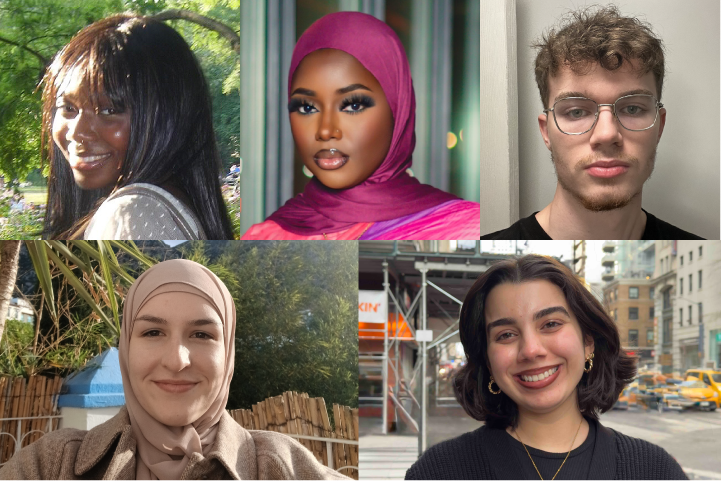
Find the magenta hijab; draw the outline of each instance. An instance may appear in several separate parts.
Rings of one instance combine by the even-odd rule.
[[[126,404],[134,437],[137,443],[136,479],[181,479],[184,470],[194,453],[209,454],[216,436],[219,422],[225,408],[229,394],[229,387],[234,371],[234,346],[236,315],[234,302],[227,288],[217,276],[204,266],[189,260],[176,259],[161,262],[147,270],[133,283],[125,299],[119,346],[119,359]],[[139,402],[129,378],[129,350],[135,319],[143,306],[155,296],[171,292],[181,292],[204,299],[213,306],[223,323],[225,355],[225,370],[218,391],[213,394],[213,401],[205,413],[191,424],[180,427],[167,426],[153,417]],[[172,322],[174,312],[168,312],[168,321]]]
[[[388,25],[372,16],[357,12],[339,12],[324,16],[309,27],[298,40],[293,53],[289,74],[288,96],[294,73],[305,56],[319,49],[337,49],[352,55],[378,80],[385,94],[393,115],[394,127],[391,144],[386,158],[372,175],[362,183],[352,188],[340,190],[328,188],[314,177],[306,186],[303,193],[291,199],[268,218],[296,235],[315,235],[342,231],[357,223],[391,220],[424,210],[458,198],[451,194],[421,183],[406,173],[412,162],[412,155],[415,145],[415,99],[409,65],[403,46],[395,33]]]

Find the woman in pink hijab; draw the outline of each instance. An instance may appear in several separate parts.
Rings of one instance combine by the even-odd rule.
[[[236,317],[234,301],[225,285],[207,268],[192,261],[179,259],[162,262],[149,269],[134,282],[125,299],[119,349],[119,358],[126,404],[115,417],[88,431],[64,429],[47,434],[23,449],[0,469],[0,478],[18,479],[348,479],[319,463],[311,452],[293,439],[280,433],[244,430],[225,410],[234,369],[234,346]]]
[[[264,222],[252,226],[241,239],[476,239],[480,236],[480,206],[420,182],[408,174],[415,145],[415,100],[409,64],[400,40],[389,26],[372,16],[356,12],[339,12],[322,17],[306,30],[295,46],[289,73],[289,108],[291,128],[297,149],[305,165],[314,175],[302,193],[290,200]]]

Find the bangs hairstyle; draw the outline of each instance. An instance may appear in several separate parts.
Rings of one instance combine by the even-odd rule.
[[[584,374],[577,387],[579,409],[586,415],[598,419],[599,412],[605,412],[612,408],[626,384],[632,381],[636,373],[635,360],[620,350],[620,341],[617,327],[598,301],[564,265],[554,259],[537,255],[528,255],[523,257],[501,261],[495,264],[479,277],[467,294],[460,313],[460,336],[468,362],[460,369],[453,382],[456,398],[467,413],[476,420],[483,421],[491,428],[516,427],[518,422],[518,408],[515,402],[504,393],[493,395],[488,389],[490,374],[488,367],[485,304],[489,294],[496,286],[506,283],[518,284],[529,281],[544,280],[552,283],[561,289],[571,311],[579,322],[584,341],[588,335],[593,338],[595,345],[592,371]]]
[[[100,20],[83,29],[56,55],[43,80],[42,161],[49,159],[50,169],[47,210],[44,227],[44,238],[81,237],[88,220],[104,198],[114,190],[135,183],[149,183],[157,186],[172,185],[185,193],[208,239],[233,239],[232,228],[221,192],[219,179],[221,164],[213,129],[211,100],[207,84],[197,61],[184,39],[172,28],[160,22],[134,15],[122,14]],[[96,109],[99,98],[106,97],[115,111],[130,111],[130,133],[126,158],[122,163],[116,185],[104,190],[85,191],[76,186],[71,168],[51,137],[57,99],[72,75],[82,75]]]
[[[664,48],[660,39],[654,34],[650,25],[635,18],[621,16],[616,6],[612,5],[604,8],[592,7],[571,12],[563,17],[557,28],[553,28],[531,46],[538,50],[535,62],[535,76],[544,108],[549,108],[549,78],[556,75],[561,67],[568,66],[576,75],[586,75],[597,62],[604,69],[611,71],[621,68],[624,62],[638,61],[637,71],[639,76],[650,72],[654,74],[658,100],[661,100],[664,75],[665,71]]]

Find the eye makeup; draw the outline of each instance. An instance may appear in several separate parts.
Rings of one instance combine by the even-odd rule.
[[[346,98],[341,101],[340,110],[347,113],[356,114],[361,112],[368,108],[375,106],[375,101],[369,96],[361,94],[355,94]],[[304,110],[305,108],[317,110],[317,107],[307,99],[303,98],[295,97],[289,100],[288,107],[289,113],[299,113],[303,116],[314,112],[311,110]]]

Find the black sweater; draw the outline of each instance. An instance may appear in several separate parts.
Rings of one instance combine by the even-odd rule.
[[[406,473],[406,479],[525,479],[525,470],[520,467],[515,455],[509,447],[508,434],[502,429],[490,429],[486,425],[476,430],[438,444],[428,449]],[[595,423],[595,443],[589,471],[589,479],[688,479],[679,464],[662,448],[643,440],[630,437],[603,426],[596,421],[588,420]]]

